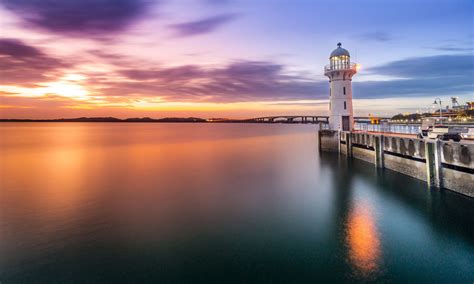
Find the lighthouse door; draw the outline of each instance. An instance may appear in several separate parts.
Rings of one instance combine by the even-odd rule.
[[[349,116],[342,116],[342,130],[345,131],[350,131],[350,121]]]

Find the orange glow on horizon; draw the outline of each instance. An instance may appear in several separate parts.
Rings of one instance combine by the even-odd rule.
[[[293,115],[297,114],[306,115],[314,114],[315,111],[325,114],[327,100],[260,101],[244,102],[215,102],[204,100],[196,102],[186,101],[171,101],[165,96],[156,95],[152,97],[141,96],[135,97],[107,96],[96,92],[93,86],[87,86],[87,76],[76,73],[67,73],[56,81],[42,83],[35,86],[0,86],[2,97],[6,99],[0,105],[3,117],[16,118],[31,118],[36,119],[87,116],[114,116],[119,118],[148,116],[156,118],[168,116],[198,116],[204,118],[222,117],[229,118],[246,118],[269,115]],[[20,111],[29,108],[31,112]]]

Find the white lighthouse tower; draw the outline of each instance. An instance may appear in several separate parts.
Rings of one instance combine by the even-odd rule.
[[[330,64],[325,66],[325,75],[329,78],[330,86],[330,97],[329,110],[330,114],[329,119],[329,128],[333,130],[352,131],[354,120],[353,116],[352,95],[352,76],[357,73],[356,64],[350,62],[350,55],[348,51],[341,47],[341,43],[337,43],[337,47],[330,55]]]

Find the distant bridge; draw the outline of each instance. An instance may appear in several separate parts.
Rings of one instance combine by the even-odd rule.
[[[318,124],[322,123],[327,125],[329,122],[329,116],[316,116],[294,115],[281,115],[279,116],[272,116],[260,117],[242,120],[241,122],[252,123],[289,123]],[[354,121],[364,121],[369,120],[373,117],[354,117]],[[380,118],[384,120],[388,118]]]
[[[329,116],[312,116],[292,115],[286,116],[288,115],[283,115],[281,116],[271,116],[254,118],[243,120],[243,122],[254,123],[307,123],[311,124],[328,123]]]

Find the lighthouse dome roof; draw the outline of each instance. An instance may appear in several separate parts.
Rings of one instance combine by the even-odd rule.
[[[349,51],[348,51],[340,46],[343,44],[339,43],[338,42],[338,47],[330,53],[330,58],[337,56],[350,56]]]

